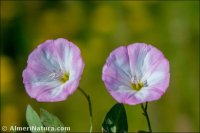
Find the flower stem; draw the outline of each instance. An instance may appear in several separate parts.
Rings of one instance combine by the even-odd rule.
[[[92,133],[93,123],[92,125],[93,121],[92,109],[92,105],[91,102],[90,97],[84,90],[79,87],[78,88],[83,95],[84,95],[88,102],[89,107],[90,121],[90,133]]]
[[[152,133],[152,131],[149,117],[147,112],[147,108],[148,102],[146,102],[145,108],[142,102],[141,107],[143,111],[143,113],[142,113],[146,118],[148,124],[149,132]]]

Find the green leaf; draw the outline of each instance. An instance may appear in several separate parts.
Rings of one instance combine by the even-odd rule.
[[[103,129],[103,132],[106,133],[126,133],[128,132],[128,128],[126,112],[123,104],[120,104],[118,103],[114,105],[107,114],[102,125]]]
[[[64,127],[64,124],[54,115],[43,109],[41,109],[40,112],[40,116],[41,120],[45,127],[54,127],[56,129],[58,127]],[[66,131],[61,131],[60,129],[59,133],[66,133]],[[54,131],[57,132],[59,131]]]
[[[26,120],[28,123],[29,127],[39,127],[39,128],[43,127],[42,123],[39,116],[38,115],[30,105],[27,106],[26,115]],[[32,133],[38,133],[38,131],[31,130]],[[44,131],[40,131],[40,133],[46,133]],[[29,128],[32,129],[34,128]]]

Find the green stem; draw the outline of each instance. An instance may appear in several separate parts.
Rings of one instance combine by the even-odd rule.
[[[145,108],[142,102],[141,107],[143,111],[143,114],[146,118],[148,124],[149,132],[152,133],[152,131],[149,117],[147,112],[147,108],[148,102],[146,102]]]
[[[83,95],[84,95],[88,102],[89,107],[90,121],[90,133],[92,133],[93,123],[92,125],[93,121],[92,109],[92,105],[91,102],[90,97],[84,90],[79,87],[78,88]]]

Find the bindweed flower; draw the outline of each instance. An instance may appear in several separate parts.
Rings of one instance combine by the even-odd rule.
[[[109,92],[113,97],[116,100],[120,103],[128,104],[133,105],[150,101],[157,100],[163,95],[167,88],[169,84],[170,73],[169,72],[169,62],[164,56],[161,51],[154,47],[143,43],[137,43],[126,46],[122,46],[112,51],[108,58],[106,63],[103,68],[102,80],[103,80]]]
[[[79,48],[71,42],[65,39],[60,38],[56,40],[48,40],[37,47],[29,56],[26,69],[23,72],[23,81],[26,90],[30,97],[34,98],[38,101],[45,102],[51,102],[62,101],[64,100],[77,89],[83,71],[84,65],[80,52]]]

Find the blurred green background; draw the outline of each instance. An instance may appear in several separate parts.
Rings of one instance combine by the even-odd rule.
[[[38,112],[41,107],[58,116],[65,125],[71,127],[71,132],[85,132],[89,131],[89,116],[87,100],[83,96],[78,90],[65,101],[54,103],[41,103],[29,97],[25,91],[22,81],[22,72],[26,65],[27,58],[31,51],[41,43],[48,39],[65,38],[75,43],[81,50],[82,55],[85,62],[85,69],[81,80],[80,85],[91,97],[94,117],[93,131],[101,131],[101,125],[107,112],[116,102],[108,93],[101,79],[102,68],[110,52],[114,49],[122,45],[127,45],[136,42],[144,42],[153,45],[161,50],[170,61],[170,66],[171,78],[170,85],[167,91],[160,100],[149,103],[149,113],[153,130],[159,132],[163,131],[168,132],[199,132],[199,1],[167,1],[163,2],[155,1],[150,2],[146,1],[124,1],[84,2],[78,1],[74,2],[60,1],[55,2],[51,1],[1,1],[1,100],[1,125],[12,126],[10,125],[27,126],[25,115],[27,104],[31,104],[34,109]],[[127,112],[129,127],[129,132],[134,132],[140,129],[148,130],[146,121],[142,114],[142,111],[139,105],[135,106],[129,106],[125,106]]]

